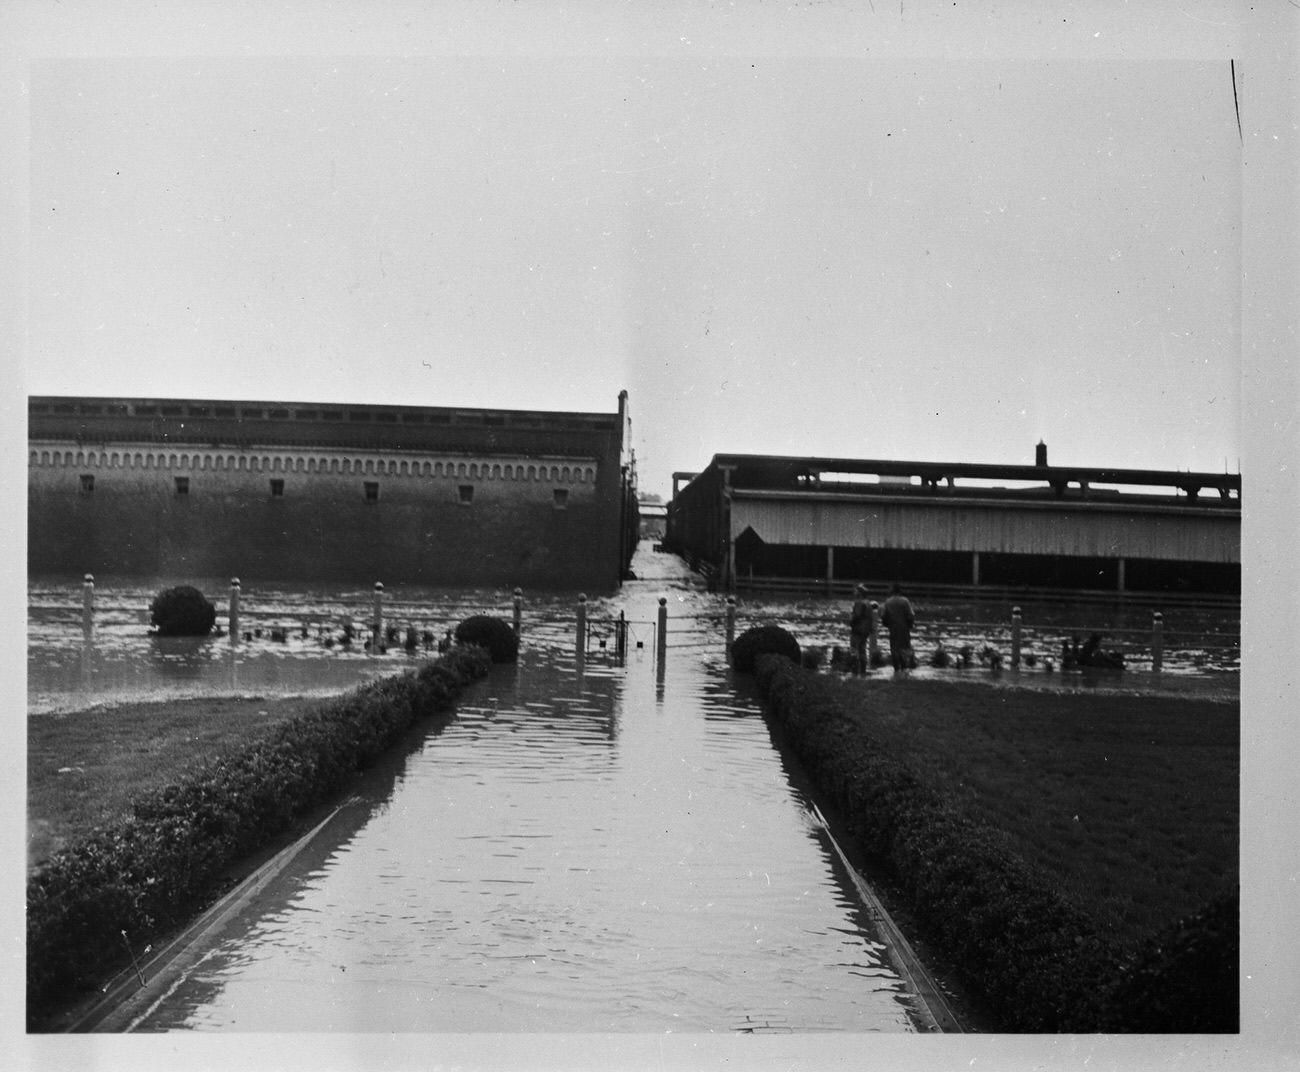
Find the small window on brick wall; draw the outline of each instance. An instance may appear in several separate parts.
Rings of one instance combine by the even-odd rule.
[[[459,498],[461,504],[468,504],[472,503],[474,495],[474,485],[458,485]]]
[[[369,503],[377,503],[379,499],[379,482],[371,481],[364,482],[365,500]]]
[[[80,477],[80,489],[82,493],[88,494],[93,493],[95,485],[95,477],[91,474],[82,474]]]
[[[559,509],[563,509],[567,507],[568,495],[568,489],[556,488],[553,492],[553,500],[555,508]]]
[[[270,488],[270,493],[272,498],[282,498],[284,495],[284,480],[279,478],[273,478],[269,480]]]
[[[175,478],[175,491],[177,495],[184,496],[189,494],[190,488],[190,482],[189,477],[183,476],[179,476]]]

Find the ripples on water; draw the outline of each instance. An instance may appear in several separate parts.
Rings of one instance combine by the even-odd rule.
[[[243,920],[177,992],[139,1027],[145,1029],[456,1031],[913,1031],[907,989],[889,964],[834,854],[775,751],[756,702],[732,688],[724,671],[674,657],[660,676],[649,653],[632,656],[626,668],[528,649],[516,669],[500,668],[469,691],[452,725],[425,740],[343,816],[330,844],[310,849],[301,870],[275,890],[264,913]]]

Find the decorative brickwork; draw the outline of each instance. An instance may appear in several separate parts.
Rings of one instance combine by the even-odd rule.
[[[601,414],[143,399],[29,399],[29,569],[35,573],[215,576],[230,574],[288,580],[305,579],[612,589],[618,584],[635,540],[635,475],[627,442],[626,397],[615,414]]]

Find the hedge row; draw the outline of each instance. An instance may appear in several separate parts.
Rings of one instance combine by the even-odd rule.
[[[124,964],[127,952],[123,931],[137,949],[154,936],[186,920],[228,867],[287,831],[295,820],[338,795],[358,771],[395,743],[416,720],[447,710],[467,684],[487,674],[491,657],[479,646],[458,647],[424,667],[370,683],[294,718],[238,751],[212,761],[186,780],[136,797],[131,819],[96,831],[52,856],[29,880],[27,892],[27,1002],[29,1025]]]
[[[1044,873],[1018,856],[1000,833],[967,819],[937,788],[923,783],[912,771],[877,745],[836,698],[819,686],[820,679],[781,657],[760,657],[754,678],[771,712],[787,727],[791,743],[816,784],[832,799],[860,844],[889,864],[925,930],[1008,1032],[1236,1031],[1237,904],[1235,896],[1220,899],[1198,917],[1180,922],[1134,957],[1116,946],[1086,915],[1070,905]]]

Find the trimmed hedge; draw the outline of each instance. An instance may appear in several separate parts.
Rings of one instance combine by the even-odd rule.
[[[297,716],[239,750],[211,761],[185,781],[142,794],[133,801],[133,818],[95,832],[55,854],[29,880],[27,890],[27,1002],[29,1026],[101,980],[124,963],[123,930],[136,946],[186,920],[228,867],[287,831],[295,820],[338,795],[356,774],[397,741],[415,721],[447,710],[467,684],[488,674],[490,655],[481,647],[465,645],[418,669],[373,682]]]
[[[781,626],[763,625],[749,628],[734,639],[732,647],[732,667],[739,672],[753,673],[758,657],[768,654],[780,655],[797,665],[801,663],[801,649],[795,637]]]
[[[1128,954],[1060,894],[1052,879],[1017,855],[1000,832],[967,819],[936,789],[878,745],[819,682],[824,680],[783,658],[764,656],[757,661],[755,679],[771,713],[786,727],[791,743],[813,780],[843,814],[855,839],[889,864],[925,930],[1007,1030],[1021,1032],[1164,1031],[1236,1030],[1208,1024],[1236,1023],[1235,987],[1237,902],[1235,896],[1217,901],[1204,915],[1180,922],[1137,958]]]
[[[1212,900],[1200,913],[1176,922],[1154,937],[1131,963],[1125,965],[1120,978],[1107,995],[1105,1015],[1109,1030],[1150,1033],[1235,1033],[1239,1031],[1239,894],[1235,891]]]
[[[511,624],[502,619],[485,615],[476,615],[463,620],[457,625],[454,636],[458,644],[476,644],[488,650],[494,663],[508,663],[517,661],[519,641]]]
[[[207,636],[216,621],[216,608],[198,589],[191,586],[178,586],[163,590],[150,603],[150,621],[159,636],[181,637],[188,636]]]

